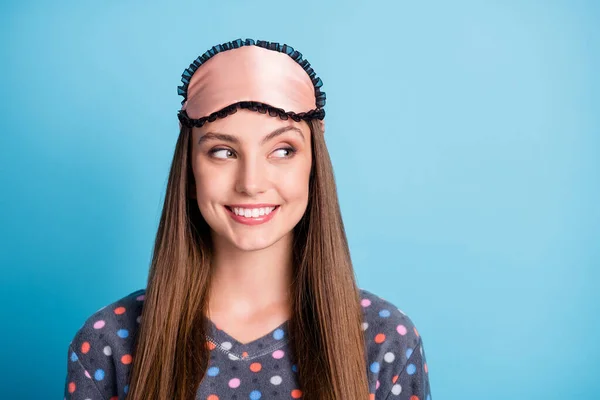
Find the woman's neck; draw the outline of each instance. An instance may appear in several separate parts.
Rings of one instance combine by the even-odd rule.
[[[213,239],[214,252],[209,302],[209,314],[228,315],[228,318],[239,319],[252,319],[254,315],[259,315],[270,310],[277,310],[281,313],[289,313],[290,288],[292,279],[292,233],[265,249],[253,251],[244,251],[229,244],[220,242],[218,238]]]

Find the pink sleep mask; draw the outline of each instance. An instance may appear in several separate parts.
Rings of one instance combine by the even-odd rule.
[[[183,96],[182,107],[177,114],[182,125],[190,127],[200,127],[204,124],[234,113],[240,108],[255,111],[286,120],[290,118],[295,121],[316,119],[323,120],[325,115],[324,107],[326,98],[325,93],[321,91],[322,81],[317,76],[307,60],[302,58],[302,54],[285,44],[281,45],[273,42],[238,39],[234,41],[215,46],[196,59],[182,74],[183,85],[178,87],[178,94]]]

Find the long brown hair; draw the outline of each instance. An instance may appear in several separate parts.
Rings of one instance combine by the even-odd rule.
[[[338,200],[332,165],[324,138],[324,131],[319,121],[309,121],[313,160],[309,188],[309,202],[304,216],[294,229],[292,315],[288,323],[290,340],[298,370],[299,385],[306,400],[356,400],[369,399],[364,340],[358,287],[356,283]],[[136,340],[128,400],[193,400],[207,369],[210,355],[205,336],[208,328],[204,323],[211,272],[212,245],[209,227],[199,211],[196,200],[189,195],[195,186],[190,164],[191,144],[191,129],[184,126],[180,130],[169,175],[164,203],[155,243],[139,330]]]

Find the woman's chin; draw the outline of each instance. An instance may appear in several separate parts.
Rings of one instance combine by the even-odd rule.
[[[273,238],[267,237],[253,236],[255,237],[245,237],[243,238],[239,237],[233,240],[231,243],[234,247],[241,251],[256,251],[263,250],[272,246],[279,241]]]

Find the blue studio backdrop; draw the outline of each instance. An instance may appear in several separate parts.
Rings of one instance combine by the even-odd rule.
[[[271,2],[251,1],[187,2],[112,1],[97,2],[13,0],[0,5],[0,180],[0,268],[1,333],[0,398],[15,399],[62,398],[69,342],[88,316],[100,308],[145,285],[170,162],[178,132],[177,112],[181,99],[176,92],[182,70],[211,45],[245,37],[291,44],[305,55],[324,82],[327,99],[327,141],[334,165],[341,205],[359,285],[398,305],[416,324],[425,342],[433,399],[597,399],[600,392],[600,290],[600,105],[600,4],[595,1],[336,1]]]

